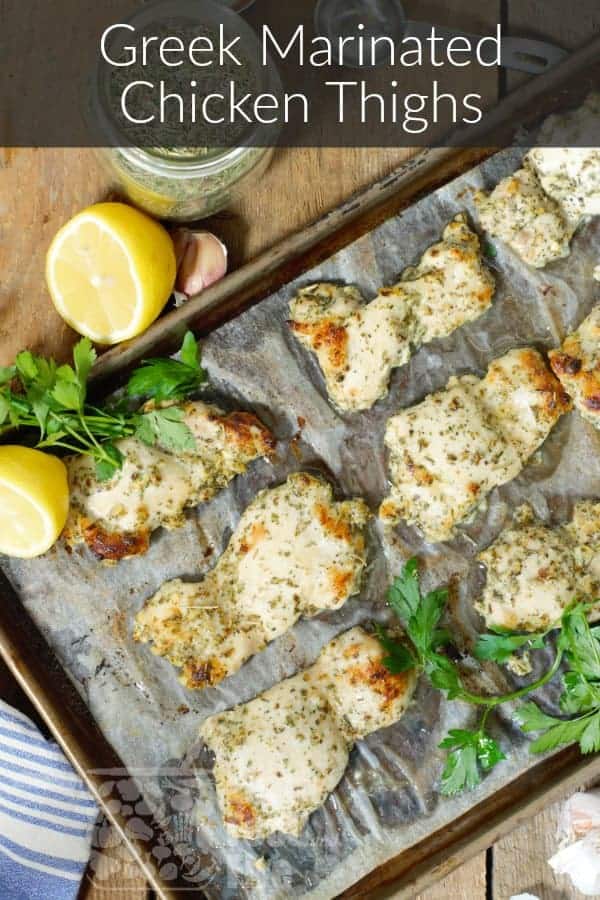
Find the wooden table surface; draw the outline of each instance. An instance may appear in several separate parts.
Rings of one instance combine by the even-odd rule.
[[[50,303],[43,277],[43,261],[46,248],[57,228],[70,216],[89,203],[106,197],[111,188],[92,151],[76,149],[0,149],[0,365],[11,362],[16,352],[25,347],[62,357],[66,356],[75,336],[59,320]],[[305,149],[279,151],[269,172],[260,185],[248,189],[235,208],[216,216],[209,225],[229,245],[231,265],[237,266],[387,172],[414,151],[402,149]],[[505,900],[526,890],[545,900],[567,900],[578,896],[564,879],[555,879],[545,861],[554,850],[558,807],[553,806],[425,893],[420,900]],[[481,30],[501,20],[514,32],[552,39],[567,47],[576,48],[590,33],[589,21],[567,22],[549,12],[544,0],[489,0],[484,4],[468,0],[453,3],[453,18],[466,29]],[[84,880],[81,894],[89,900],[99,900],[112,892],[125,900],[141,900],[150,894],[143,878],[113,833],[107,840],[111,848]],[[31,713],[31,708],[0,662],[0,696]],[[490,74],[486,83],[477,87],[492,96],[519,83],[521,76]],[[448,13],[439,3],[418,4],[420,18],[443,22]],[[537,33],[527,25],[537,22]]]

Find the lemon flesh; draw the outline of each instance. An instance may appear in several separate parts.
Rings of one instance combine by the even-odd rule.
[[[61,460],[42,452],[19,446],[3,445],[0,449],[0,553],[21,558],[30,558],[42,555],[55,543],[65,525],[69,509],[69,494],[67,470]]]
[[[54,305],[61,317],[77,332],[100,344],[114,344],[140,334],[157,318],[169,298],[175,282],[176,264],[173,242],[164,228],[145,214],[123,203],[99,203],[84,210],[68,222],[55,236],[48,251],[46,263],[46,279]]]

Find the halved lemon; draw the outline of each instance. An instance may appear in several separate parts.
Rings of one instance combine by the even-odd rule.
[[[66,465],[57,458],[39,451],[19,446],[0,445],[0,553],[21,558],[30,558],[42,555],[55,543],[65,525],[69,509],[69,491]]]
[[[176,274],[176,264],[173,242],[165,229],[147,215],[123,203],[109,202],[92,205],[78,214],[59,230],[49,248],[46,261],[46,279],[53,302],[59,314],[74,330],[100,344],[114,344],[140,334],[158,317],[172,292]]]

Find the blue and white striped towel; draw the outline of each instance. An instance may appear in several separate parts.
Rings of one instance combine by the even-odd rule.
[[[0,897],[4,900],[71,900],[77,896],[79,885],[89,857],[92,830],[97,814],[97,807],[85,785],[75,773],[56,744],[46,740],[35,726],[26,716],[0,700]]]

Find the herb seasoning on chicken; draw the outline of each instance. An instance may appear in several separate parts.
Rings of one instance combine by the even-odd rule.
[[[570,147],[540,148],[530,151],[528,158],[535,171],[546,194],[557,203],[572,226],[577,227],[585,216],[600,215],[600,149]]]
[[[506,530],[484,551],[478,555],[478,560],[487,567],[487,580],[482,597],[477,606],[486,621],[487,627],[495,626],[521,631],[540,631],[546,629],[559,620],[566,607],[575,599],[587,602],[595,601],[600,594],[600,502],[582,501],[575,505],[573,517],[569,523],[553,528],[536,521],[529,506],[522,506],[517,512],[515,524]]]
[[[451,538],[457,523],[469,516],[493,489],[517,476],[528,459],[542,443],[560,416],[570,408],[569,399],[536,350],[526,348],[513,350],[491,363],[484,379],[469,375],[451,378],[444,390],[430,395],[421,403],[405,410],[388,420],[385,439],[390,455],[389,464],[392,487],[389,497],[380,506],[380,518],[392,523],[401,519],[420,528],[429,541],[441,541]]]
[[[568,335],[560,349],[550,351],[549,356],[551,367],[573,400],[576,408],[584,418],[597,428],[600,428],[600,305],[597,305],[575,332]]]
[[[600,125],[600,94],[592,91],[581,106],[568,112],[548,117],[541,130],[538,141],[539,146],[529,151],[527,158],[535,170],[545,192],[557,202],[573,227],[577,227],[584,217],[600,215],[600,149],[597,145]]]
[[[298,835],[312,812],[321,805],[343,776],[353,744],[373,731],[394,724],[406,710],[416,682],[415,670],[397,675],[390,674],[382,663],[384,652],[378,640],[357,626],[326,645],[313,666],[279,684],[247,703],[208,718],[201,727],[199,734],[216,756],[214,772],[217,792],[227,830],[235,837],[251,839],[265,838],[275,831]]]
[[[446,336],[464,324],[477,318],[491,305],[495,280],[482,262],[479,240],[467,225],[465,214],[460,214],[444,229],[443,240],[428,249],[417,266],[406,269],[397,285],[382,289],[373,301],[366,303],[357,288],[322,282],[302,289],[290,305],[290,326],[301,342],[315,352],[324,375],[329,395],[339,409],[353,411],[367,409],[386,394],[392,369],[405,364],[415,348],[436,338]]]
[[[475,197],[482,226],[492,235],[508,244],[524,261],[536,268],[540,268],[555,260],[568,256],[570,251],[569,243],[574,230],[558,203],[545,193],[534,170],[527,165],[501,181],[489,195],[480,192]]]
[[[123,466],[107,481],[98,481],[94,460],[88,456],[72,456],[68,461],[71,502],[70,515],[63,535],[68,546],[84,542],[101,558],[115,560],[146,552],[152,531],[160,527],[172,528],[182,525],[184,509],[207,501],[221,490],[237,475],[243,473],[251,461],[272,451],[274,444],[272,436],[254,415],[243,412],[225,413],[216,407],[200,402],[191,402],[184,405],[184,420],[196,442],[194,450],[172,453],[159,446],[148,446],[135,438],[127,438],[115,443],[124,457]]]
[[[216,683],[238,670],[245,661],[287,630],[302,616],[312,616],[325,609],[338,609],[352,595],[358,592],[365,563],[365,541],[363,531],[370,513],[362,500],[334,502],[330,485],[307,473],[295,473],[280,486],[260,492],[244,513],[225,551],[213,569],[198,583],[187,583],[177,579],[166,583],[137,615],[134,636],[138,641],[151,641],[153,652],[166,657],[174,665],[182,668],[181,682],[189,688],[201,688]]]

